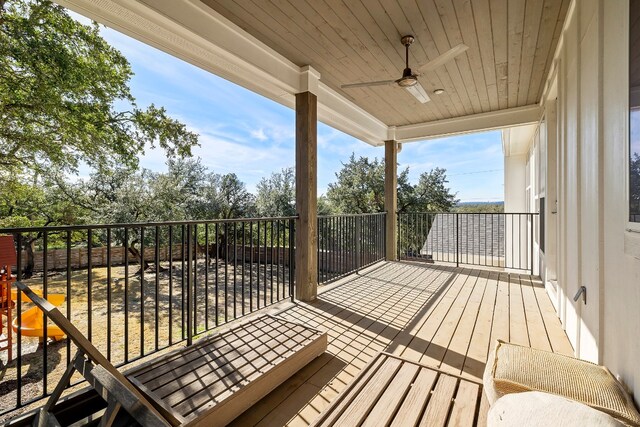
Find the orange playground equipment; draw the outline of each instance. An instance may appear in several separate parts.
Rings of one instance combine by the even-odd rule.
[[[22,336],[38,337],[41,341],[45,339],[43,312],[37,307],[33,307],[21,313],[21,324],[20,328]],[[46,330],[46,336],[56,341],[61,340],[65,338],[65,334],[56,324],[48,324]],[[49,294],[46,299],[56,306],[60,305],[66,300],[64,294]],[[12,327],[14,332],[18,333],[18,316],[13,320]],[[17,290],[12,290],[12,299],[17,302]],[[33,302],[26,295],[22,295],[22,302]],[[38,291],[34,291],[38,296],[42,296],[42,292]]]

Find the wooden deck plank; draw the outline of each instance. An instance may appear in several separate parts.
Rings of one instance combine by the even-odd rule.
[[[429,344],[420,361],[423,365],[440,367],[459,323],[461,319],[468,301],[475,287],[479,270],[476,270],[463,276],[464,280],[464,284],[461,291],[453,302],[450,308]]]
[[[524,308],[526,317],[526,323],[529,335],[531,347],[547,351],[551,351],[551,347],[546,328],[540,312],[531,281],[528,277],[521,277],[521,287],[524,304]]]
[[[406,358],[410,358],[406,352],[414,338],[421,338],[420,334],[422,329],[429,320],[437,312],[437,308],[447,297],[447,295],[452,295],[454,291],[452,284],[455,274],[448,272],[438,277],[440,283],[434,288],[434,293],[429,296],[427,310],[419,312],[414,314],[414,318],[411,322],[411,327],[402,330],[398,336],[387,350],[395,355],[401,355]],[[418,360],[422,353],[415,351],[415,359]]]
[[[436,385],[419,426],[422,427],[440,427],[445,426],[458,380],[454,377],[442,373],[439,377]]]
[[[368,415],[360,427],[376,427],[382,425],[387,425],[393,418],[399,405],[401,404],[409,388],[419,369],[418,365],[408,363],[404,363],[387,388],[383,392],[378,401]]]
[[[499,275],[497,272],[489,272],[486,286],[476,322],[471,339],[468,352],[464,362],[462,376],[468,378],[481,380],[486,362],[490,344],[492,327],[494,312],[494,308],[496,303],[497,283]]]
[[[458,388],[449,420],[447,425],[453,427],[469,427],[473,426],[476,413],[478,399],[480,388],[478,384],[465,381],[461,381]]]
[[[522,297],[522,293],[519,276],[512,274],[509,277],[509,317],[510,335],[509,340],[510,342],[526,346],[530,345],[529,337],[524,310],[524,305]]]
[[[422,368],[418,374],[412,387],[390,426],[393,427],[402,427],[410,425],[416,425],[420,418],[423,412],[438,375],[437,371]]]
[[[442,300],[431,312],[431,318],[428,322],[424,322],[421,328],[414,335],[404,350],[399,354],[405,359],[420,361],[430,344],[430,343],[450,309],[452,305],[456,300],[460,292],[462,292],[463,286],[466,279],[466,275],[458,274],[450,286]]]
[[[463,369],[466,357],[473,334],[479,313],[482,300],[487,283],[487,272],[481,272],[477,279],[469,298],[448,346],[440,368],[446,372],[450,372],[455,375],[460,375]]]
[[[575,352],[568,339],[551,301],[548,296],[541,282],[537,285],[533,285],[534,293],[543,320],[545,324],[549,340],[553,351],[562,354],[570,356],[575,356]]]
[[[494,309],[493,323],[492,324],[490,345],[492,346],[499,339],[509,341],[510,335],[509,308],[509,295],[510,289],[508,279],[508,274],[504,273],[500,273],[497,283],[496,293],[496,299]]]
[[[348,407],[344,411],[340,417],[336,420],[335,425],[344,426],[350,426],[359,425],[364,420],[379,397],[379,393],[385,390],[398,371],[402,363],[397,359],[390,358],[385,360],[379,370],[369,380],[362,390]]]
[[[529,276],[497,271],[457,268],[445,265],[403,262],[383,262],[378,266],[347,278],[321,292],[316,303],[298,303],[278,315],[329,332],[328,357],[300,371],[300,377],[294,376],[236,420],[232,426],[275,426],[288,425],[305,426],[311,424],[343,390],[347,389],[380,349],[404,356],[423,356],[431,345],[441,347],[440,354],[465,353],[462,376],[477,380],[481,377],[490,343],[499,338],[509,341],[512,327],[516,333],[520,326],[524,327],[527,341],[534,330],[540,330],[540,324],[529,332],[526,311],[533,309],[531,294],[521,286],[530,286],[553,349],[570,346],[544,289],[524,283]],[[406,408],[411,404],[411,414],[419,420],[425,411],[433,385],[420,369],[391,425],[415,425],[411,422],[403,423],[409,414]],[[488,408],[481,399],[474,424],[484,425]],[[464,388],[459,389],[454,402],[464,401]],[[449,412],[445,421],[454,422],[454,403]],[[449,357],[440,360],[446,370]],[[468,350],[462,338],[457,333],[467,336]]]

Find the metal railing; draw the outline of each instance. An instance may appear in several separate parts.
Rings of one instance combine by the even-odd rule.
[[[404,260],[413,260],[436,261],[482,266],[497,267],[520,270],[528,270],[532,275],[534,271],[533,253],[534,236],[537,231],[537,213],[398,213],[398,258]]]
[[[329,215],[318,217],[318,283],[323,284],[340,278],[385,258],[385,223],[386,213],[375,213],[373,214]]]
[[[181,342],[191,343],[194,337],[230,321],[289,298],[293,299],[295,217],[220,220],[0,229],[0,234],[14,234],[17,250],[16,278],[51,300],[64,300],[59,308],[115,366],[121,366]],[[55,335],[55,326],[31,305],[27,305],[23,295],[16,291],[12,306],[17,328],[13,334],[14,358],[6,363],[4,376],[0,382],[0,415],[49,395],[71,359],[74,349],[70,340],[48,342],[47,336]]]

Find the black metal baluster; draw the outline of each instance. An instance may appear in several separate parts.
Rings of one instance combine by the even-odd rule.
[[[242,310],[241,310],[243,317],[245,314],[245,278],[246,256],[246,243],[245,239],[246,229],[246,222],[242,222],[242,257],[241,262],[242,266],[241,287],[241,291],[242,293],[241,298]]]
[[[18,407],[22,406],[22,383],[23,379],[22,368],[22,292],[17,292],[17,322],[18,326],[17,337],[17,360],[16,367],[17,371],[16,380],[16,384],[17,388],[16,393],[16,406]],[[17,267],[16,278],[20,282],[22,279],[22,234],[18,233],[16,237]]]
[[[194,222],[193,227],[193,240],[191,243],[191,252],[190,265],[193,267],[191,272],[193,285],[192,286],[193,290],[192,295],[192,302],[193,306],[189,306],[193,313],[193,327],[192,331],[193,335],[197,335],[198,331],[198,317],[197,302],[198,298],[197,287],[198,280],[197,279],[198,273],[197,275],[198,252],[197,250],[198,246],[198,224]]]
[[[264,224],[264,263],[263,272],[264,276],[263,285],[263,307],[267,305],[267,237],[268,239],[267,232],[267,222],[265,219]]]
[[[280,231],[281,227],[280,226],[281,220],[278,219],[276,222],[276,229],[275,233],[276,237],[276,291],[276,301],[280,301],[281,298],[280,293]],[[319,249],[319,244],[318,247]]]
[[[224,320],[226,324],[228,321],[228,276],[229,246],[228,222],[224,222],[224,240],[225,244],[224,251]]]
[[[144,356],[144,334],[145,330],[144,323],[145,319],[144,312],[144,282],[145,278],[144,274],[145,266],[144,228],[145,227],[140,227],[140,261],[139,259],[140,267],[140,277],[139,281],[140,285],[140,337],[139,335],[140,343],[140,357]]]
[[[186,229],[186,247],[187,251],[186,270],[186,282],[185,286],[187,295],[186,296],[187,301],[186,316],[187,346],[192,344],[193,327],[194,323],[192,314],[194,305],[193,302],[194,297],[192,291],[192,268],[193,250],[192,237],[191,224],[187,224]]]
[[[217,222],[215,223],[216,253],[215,278],[215,318],[216,316],[215,322],[216,326],[219,326],[219,269],[220,251],[220,247],[219,242],[220,244],[219,229],[219,223]]]
[[[68,321],[72,321],[71,300],[72,291],[71,288],[71,282],[72,284],[71,276],[72,272],[71,267],[71,230],[67,230],[66,237],[66,313]],[[66,353],[67,367],[71,362],[71,340],[67,338],[66,343]],[[22,292],[18,292],[19,295]],[[18,250],[18,254],[20,253]]]
[[[256,243],[257,251],[257,262],[256,271],[257,269],[256,286],[257,309],[260,309],[260,265],[261,255],[260,251],[261,247],[261,233],[260,220],[257,223],[257,245]]]
[[[112,315],[111,311],[112,301],[112,282],[111,259],[111,229],[110,227],[106,229],[107,259],[107,304],[107,358],[111,361],[111,348],[112,322]]]
[[[234,221],[233,226],[233,241],[234,249],[233,254],[234,252],[233,276],[233,305],[234,303],[233,310],[233,316],[235,320],[237,317],[237,291],[236,287],[237,267],[237,244],[236,240],[237,234],[237,222]]]
[[[205,330],[209,330],[209,272],[210,264],[209,241],[209,224],[207,223],[203,225],[205,225],[205,266],[204,270],[205,278],[205,324]]]
[[[159,254],[160,250],[159,239],[159,226],[155,226],[155,257],[154,261],[155,265],[155,288],[154,309],[155,321],[154,319],[155,327],[155,350],[157,351],[159,347],[159,294],[160,258]]]
[[[129,358],[129,309],[129,262],[128,258],[129,236],[129,230],[126,226],[124,229],[124,240],[123,244],[124,248],[124,362],[128,364]]]
[[[89,228],[87,231],[87,329],[88,327],[87,336],[88,340],[91,341],[92,339],[92,229]]]
[[[289,223],[289,288],[290,296],[292,303],[295,299],[295,294],[294,290],[295,284],[294,282],[295,278],[295,261],[294,254],[295,246],[294,248],[295,236],[295,220],[290,218]]]
[[[250,228],[250,233],[249,237],[250,243],[250,264],[249,285],[249,295],[250,313],[253,312],[253,269],[254,257],[253,234],[253,222],[251,221],[249,222]]]
[[[273,254],[274,246],[274,222],[275,221],[271,220],[270,225],[270,247],[269,251],[270,259],[270,302],[272,305],[274,301],[273,296],[274,274],[274,268],[273,270],[274,262],[274,252]]]
[[[48,379],[48,326],[47,316],[44,310],[42,314],[43,318],[43,339],[42,343],[43,353],[43,360],[42,364],[43,372],[43,382],[42,397],[46,396],[48,393],[47,387]],[[48,298],[48,232],[44,230],[43,237],[43,297],[46,301]]]
[[[186,296],[185,287],[185,267],[186,251],[185,230],[185,226],[183,223],[181,226],[181,281],[180,285],[181,293],[181,336],[183,340],[187,338],[186,335],[185,320],[186,311],[185,310],[185,300]]]
[[[169,322],[168,327],[169,341],[169,345],[173,345],[173,315],[172,317],[173,309],[173,226],[169,224],[168,233],[168,241],[169,249],[168,247],[169,268],[168,285],[169,299],[168,314]]]

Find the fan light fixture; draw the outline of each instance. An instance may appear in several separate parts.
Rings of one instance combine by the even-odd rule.
[[[406,35],[401,38],[401,42],[405,48],[405,67],[402,74],[402,77],[396,80],[388,80],[347,84],[340,86],[343,89],[378,86],[391,86],[395,85],[405,89],[415,97],[420,103],[425,103],[430,101],[428,94],[419,82],[418,78],[422,73],[432,71],[450,61],[467,50],[467,46],[463,44],[457,45],[417,69],[421,72],[414,74],[409,66],[409,47],[416,39],[411,35]],[[432,92],[438,95],[445,93],[443,89],[437,89]]]

